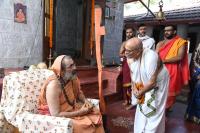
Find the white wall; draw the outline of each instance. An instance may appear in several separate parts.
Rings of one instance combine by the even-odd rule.
[[[14,68],[17,67],[22,67],[26,65],[35,64],[41,61],[42,61],[43,43],[43,0],[0,0],[0,67],[10,67]],[[27,6],[27,24],[19,23],[14,22],[14,3],[17,2],[21,2]]]

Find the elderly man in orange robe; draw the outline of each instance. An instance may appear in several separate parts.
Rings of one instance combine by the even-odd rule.
[[[39,99],[38,111],[40,114],[53,116],[62,117],[72,118],[73,124],[73,133],[104,133],[102,118],[101,114],[97,108],[93,107],[93,106],[85,97],[80,88],[80,84],[75,72],[76,67],[74,63],[74,62],[70,56],[60,55],[62,56],[57,57],[53,64],[51,69],[53,70],[55,74],[49,77],[42,87],[41,93]]]
[[[188,56],[187,51],[187,41],[176,35],[176,27],[172,25],[168,25],[170,26],[165,26],[164,33],[164,35],[165,39],[157,44],[156,50],[159,54],[160,58],[167,68],[170,75],[170,79],[168,96],[166,108],[168,111],[173,106],[176,100],[176,96],[180,93],[180,91],[183,86],[188,84],[189,76]]]

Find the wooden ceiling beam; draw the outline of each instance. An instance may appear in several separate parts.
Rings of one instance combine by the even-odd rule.
[[[124,3],[128,3],[137,1],[139,0],[125,0]]]
[[[138,25],[142,23],[144,23],[148,25],[160,25],[175,24],[200,24],[200,20],[199,18],[197,19],[182,19],[172,20],[168,20],[160,22],[156,20],[148,21],[135,22],[133,21],[126,21],[124,22],[126,26],[131,26]]]

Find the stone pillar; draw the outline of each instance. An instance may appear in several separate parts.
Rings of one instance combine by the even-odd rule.
[[[115,16],[113,20],[113,18],[109,19],[105,19],[106,36],[105,34],[104,39],[103,44],[104,42],[103,49],[103,56],[104,60],[103,60],[105,64],[119,63],[120,62],[118,52],[119,54],[119,50],[122,43],[123,24],[123,10],[124,0],[118,0],[118,2],[116,4],[115,8],[111,8],[111,16]]]
[[[182,37],[182,38],[187,39],[188,27],[188,25],[186,24],[178,24],[177,27],[177,34]]]
[[[0,67],[13,67],[11,68],[21,67],[32,64],[36,64],[42,61],[43,45],[43,0],[39,0],[31,1],[28,0],[18,1],[23,3],[22,4],[27,6],[26,14],[27,24],[14,22],[14,4],[13,0],[0,0]]]

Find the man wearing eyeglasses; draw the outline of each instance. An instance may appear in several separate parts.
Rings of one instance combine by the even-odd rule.
[[[159,58],[158,54],[152,50],[148,48],[143,48],[142,42],[140,39],[136,38],[131,38],[133,39],[128,40],[125,45],[125,56],[127,57],[127,61],[129,65],[130,70],[132,74],[131,77],[132,81],[132,85],[133,97],[137,98],[137,106],[135,115],[134,126],[134,133],[164,133],[165,131],[165,107],[167,96],[168,89],[169,77],[167,70],[163,65]]]
[[[187,49],[187,41],[181,38],[180,36],[176,35],[176,27],[172,25],[167,25],[169,26],[165,26],[164,31],[164,40],[159,42],[157,45],[156,50],[159,54],[160,57],[162,61],[165,65],[170,75],[170,79],[168,96],[166,108],[168,113],[169,110],[170,111],[176,100],[176,96],[180,93],[181,89],[183,86],[188,84],[189,76],[188,56]]]
[[[144,24],[140,24],[138,27],[138,38],[142,41],[143,45],[144,48],[148,48],[154,50],[155,48],[155,40],[147,35],[146,36],[147,26]]]
[[[126,106],[127,111],[128,110],[132,109],[133,106],[131,104],[131,81],[130,72],[127,62],[125,55],[125,46],[124,48],[125,42],[123,42],[120,49],[119,54],[120,57],[122,62],[122,70],[123,86],[123,91],[122,91],[123,93],[124,101],[123,105]],[[131,28],[127,28],[126,31],[126,41],[134,37],[134,30]]]

